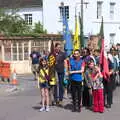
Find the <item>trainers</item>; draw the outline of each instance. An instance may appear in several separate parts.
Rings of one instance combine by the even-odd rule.
[[[72,112],[76,112],[76,108],[72,108]]]
[[[44,107],[40,108],[39,112],[40,111],[41,112],[45,110],[45,108]]]
[[[63,101],[59,101],[59,102],[58,106],[61,107],[63,107]]]
[[[111,105],[106,104],[108,105],[104,106],[107,108],[111,108]]]
[[[77,112],[81,112],[81,108],[79,108],[78,107]]]
[[[49,112],[50,110],[48,106],[46,108],[46,112]]]

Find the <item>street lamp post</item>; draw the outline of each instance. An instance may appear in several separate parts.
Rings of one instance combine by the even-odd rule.
[[[62,30],[63,28],[62,32],[64,33],[64,29],[66,29],[64,27],[63,20],[65,16],[65,9],[64,2],[61,2],[61,7],[60,5],[61,9],[61,14],[63,27]]]

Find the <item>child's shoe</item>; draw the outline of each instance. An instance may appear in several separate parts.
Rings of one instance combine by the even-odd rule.
[[[40,110],[40,112],[45,111],[45,107],[41,107],[43,108],[40,108],[39,112]]]
[[[50,110],[48,105],[46,108],[46,112],[49,112]]]

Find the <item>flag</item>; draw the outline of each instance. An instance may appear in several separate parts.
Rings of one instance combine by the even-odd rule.
[[[104,37],[104,29],[103,20],[103,16],[102,19],[100,30],[99,35],[98,45],[98,49],[101,49],[102,45],[102,40]]]
[[[100,63],[101,69],[103,76],[107,81],[109,79],[107,79],[109,76],[109,72],[108,61],[106,53],[105,55],[104,46],[104,36],[103,23],[103,17],[102,19],[100,31],[101,34],[100,38],[101,36],[100,40],[101,39],[99,42],[101,50],[100,48],[101,52],[100,53]]]
[[[48,57],[48,63],[49,67],[51,67],[55,66],[56,58],[54,52],[54,46],[53,39],[51,42],[50,53]]]
[[[79,24],[76,14],[75,17],[75,33],[73,43],[74,47],[74,51],[76,49],[80,49],[80,45],[79,34]]]
[[[71,34],[69,29],[67,17],[66,19],[65,15],[63,15],[63,38],[65,42],[64,49],[66,53],[67,56],[70,56],[71,55],[73,50],[73,46]]]
[[[55,80],[55,69],[56,57],[54,51],[54,46],[53,39],[51,42],[50,53],[48,57],[48,62],[49,72],[49,76],[48,76],[51,81],[54,80]]]

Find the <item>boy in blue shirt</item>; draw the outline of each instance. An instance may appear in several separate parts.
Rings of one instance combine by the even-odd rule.
[[[78,111],[79,113],[81,110],[81,101],[82,93],[83,81],[82,74],[84,71],[85,64],[83,60],[80,56],[80,51],[81,50],[77,49],[75,50],[74,51],[73,56],[74,57],[70,58],[70,71],[69,71],[71,82],[71,89],[72,95],[73,107],[72,112]]]

